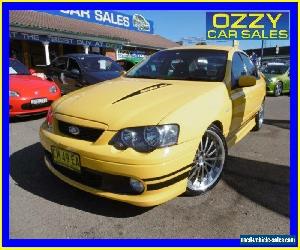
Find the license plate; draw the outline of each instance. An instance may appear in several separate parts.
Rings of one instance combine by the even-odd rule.
[[[53,161],[57,164],[65,167],[74,171],[79,172],[80,172],[81,168],[80,163],[80,157],[78,154],[62,149],[52,146],[51,148]]]
[[[35,105],[39,104],[43,104],[48,102],[48,99],[46,98],[40,98],[36,99],[32,99],[31,101],[31,104]]]

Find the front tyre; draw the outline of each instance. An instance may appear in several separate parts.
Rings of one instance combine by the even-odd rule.
[[[274,89],[274,96],[277,97],[281,95],[283,90],[283,84],[281,82],[277,82]]]
[[[218,127],[212,124],[207,130],[203,136],[196,153],[193,166],[189,174],[187,188],[187,194],[194,196],[202,194],[214,187],[219,181],[226,162],[227,156],[227,147],[225,139],[222,133]]]

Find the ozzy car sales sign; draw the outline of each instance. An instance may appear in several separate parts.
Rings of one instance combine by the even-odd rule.
[[[233,40],[285,40],[289,39],[289,12],[206,12],[206,39],[211,40],[219,40],[217,39],[226,40],[228,39]]]
[[[148,33],[153,33],[153,22],[146,19],[142,15],[138,14],[129,15],[121,13],[116,11],[96,10],[37,10],[40,12],[49,13],[47,14],[57,15],[65,17],[94,23],[103,25],[107,25],[126,29],[143,32]]]

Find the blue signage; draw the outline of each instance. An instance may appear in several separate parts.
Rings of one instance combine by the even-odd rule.
[[[206,40],[217,40],[219,39],[224,40],[289,40],[289,12],[206,12]]]
[[[78,45],[94,47],[110,48],[117,49],[121,49],[123,45],[107,42],[99,41],[95,41],[79,39],[70,38],[57,36],[47,35],[42,35],[34,34],[23,32],[18,32],[10,31],[10,39],[22,40],[26,40],[36,42],[42,42],[57,43],[61,44]]]
[[[153,29],[153,22],[146,19],[140,14],[129,15],[121,13],[116,11],[106,10],[37,10],[40,12],[71,18],[84,21],[105,25],[126,29],[153,34],[154,30]]]
[[[119,50],[118,53],[118,58],[120,59],[129,58],[127,57],[134,58],[144,58],[146,56],[144,51],[140,51],[136,50],[132,51],[128,50]]]

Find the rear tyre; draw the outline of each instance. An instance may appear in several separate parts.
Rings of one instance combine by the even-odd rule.
[[[255,117],[255,124],[256,124],[254,128],[253,127],[253,131],[257,131],[260,130],[263,124],[264,120],[264,104],[263,102],[260,108]]]
[[[194,196],[200,195],[206,192],[214,187],[219,181],[225,165],[227,157],[227,147],[225,139],[222,133],[218,127],[212,124],[207,130],[203,136],[198,147],[194,160],[193,166],[190,171],[188,178],[187,191],[185,192],[189,195]]]

